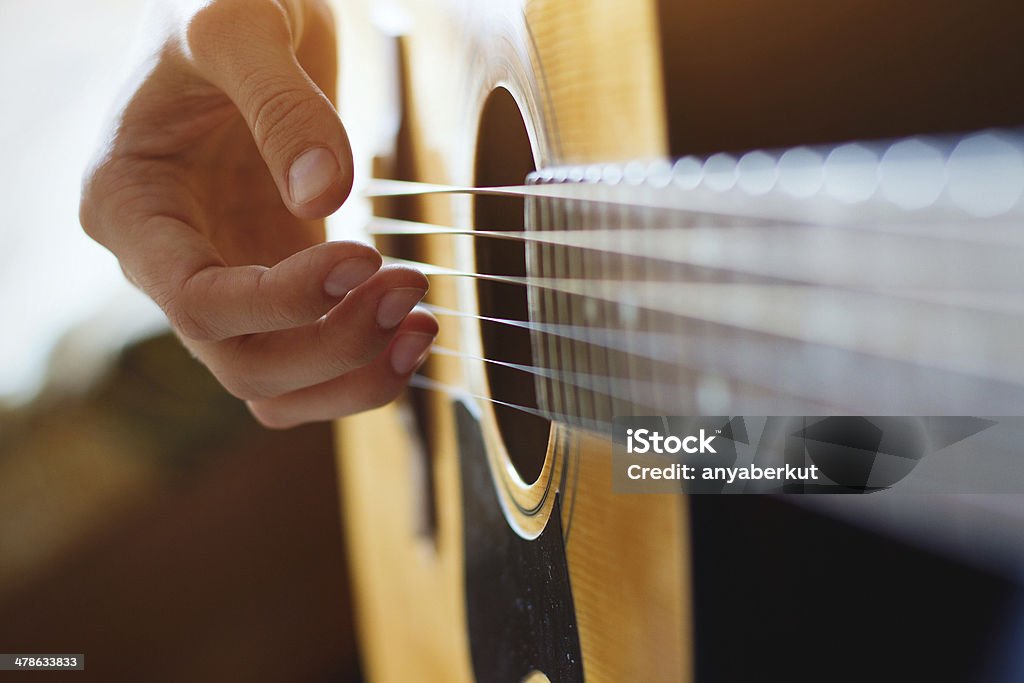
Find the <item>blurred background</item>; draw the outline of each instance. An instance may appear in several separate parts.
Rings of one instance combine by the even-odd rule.
[[[125,282],[114,258],[82,233],[77,216],[80,178],[120,82],[143,4],[137,0],[58,0],[46,3],[0,0],[0,147],[5,162],[0,166],[0,369],[0,653],[85,653],[89,679],[116,680],[353,680],[359,678],[352,643],[330,427],[323,424],[283,433],[266,432],[169,335],[160,310]]]

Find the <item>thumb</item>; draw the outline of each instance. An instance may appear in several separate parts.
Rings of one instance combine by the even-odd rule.
[[[309,219],[324,217],[337,209],[350,193],[352,182],[352,153],[344,127],[333,104],[303,69],[296,58],[294,27],[303,25],[303,18],[294,16],[303,3],[289,3],[290,13],[279,4],[270,0],[238,2],[223,1],[208,4],[191,22],[188,33],[189,48],[197,68],[235,103],[247,124],[261,155],[272,175],[285,205],[298,217]]]

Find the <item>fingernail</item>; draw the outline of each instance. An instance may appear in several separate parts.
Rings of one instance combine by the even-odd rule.
[[[415,369],[425,358],[434,339],[434,335],[416,332],[409,332],[398,337],[393,344],[391,355],[391,364],[397,375],[404,375]]]
[[[333,183],[339,172],[339,168],[335,155],[325,148],[314,148],[303,153],[293,161],[289,174],[289,185],[291,197],[293,202],[300,205],[318,197]]]
[[[364,258],[354,257],[342,261],[335,265],[324,280],[324,290],[330,297],[343,297],[350,291],[370,278],[378,269],[376,262]]]
[[[377,314],[377,323],[380,328],[387,330],[396,327],[420,301],[426,293],[425,289],[415,288],[397,288],[385,294],[379,302]]]

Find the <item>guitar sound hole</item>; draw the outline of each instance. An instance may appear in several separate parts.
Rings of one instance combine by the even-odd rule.
[[[476,150],[476,186],[520,185],[535,168],[527,131],[516,102],[507,90],[498,87],[488,98],[482,114]],[[495,411],[500,433],[513,466],[525,482],[532,483],[539,477],[546,455],[550,425],[548,421],[526,411],[495,404]],[[529,330],[521,327],[481,321],[481,329],[485,358],[530,367],[534,366]],[[481,316],[493,318],[529,321],[526,287],[478,279],[477,287]],[[481,273],[517,276],[526,276],[525,243],[517,241],[478,237],[475,241],[477,271]],[[487,363],[486,368],[492,399],[533,410],[537,408],[535,378],[533,374],[495,363]],[[524,201],[520,198],[476,196],[474,206],[475,227],[481,230],[524,231]]]

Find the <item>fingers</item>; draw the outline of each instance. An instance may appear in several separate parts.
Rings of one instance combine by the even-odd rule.
[[[425,360],[437,332],[437,322],[426,311],[416,310],[409,315],[400,327],[388,348],[368,365],[329,381],[267,400],[251,401],[247,404],[255,417],[265,426],[273,428],[287,428],[306,422],[334,419],[381,406],[396,398],[406,384],[409,376]]]
[[[228,267],[205,238],[180,221],[167,217],[155,217],[136,229],[119,232],[116,249],[125,274],[163,309],[176,331],[187,340],[210,341],[307,325],[322,317],[349,292],[374,275],[380,267],[381,257],[373,247],[357,242],[331,242],[319,244],[294,254],[270,268],[259,266]]]
[[[426,293],[427,280],[420,272],[411,269],[387,266],[350,294],[323,319],[311,325],[266,334],[247,337],[222,344],[208,353],[210,369],[231,392],[244,399],[261,399],[276,396],[323,382],[359,369],[372,361],[388,346],[402,322]]]
[[[381,263],[381,257],[372,247],[356,242],[332,242],[313,246],[289,257],[269,269],[259,266],[226,267],[220,266],[205,267],[183,282],[177,305],[189,312],[187,329],[179,330],[188,338],[198,340],[215,340],[250,334],[291,328],[312,323],[324,315],[346,295],[376,273]]]
[[[270,404],[262,410],[282,410],[281,417],[266,417],[268,425],[332,418],[385,403],[399,393],[407,375],[417,367],[437,332],[437,321],[425,311],[412,311],[428,290],[427,277],[414,269],[396,266],[381,267],[378,252],[360,243],[326,243],[309,248],[269,268],[251,266],[227,267],[209,247],[208,242],[178,220],[163,218],[151,221],[132,233],[121,251],[126,273],[161,305],[185,342],[229,391],[242,398]],[[347,389],[355,392],[346,398],[339,397]],[[330,384],[315,392],[313,386]]]
[[[356,242],[309,245],[319,219],[339,208],[352,187],[352,157],[346,133],[331,101],[337,65],[332,22],[324,0],[180,0],[167,20],[184,20],[158,35],[169,42],[156,53],[157,61],[119,115],[115,139],[87,181],[80,211],[87,232],[116,254],[127,276],[161,306],[185,343],[234,394],[281,407],[283,418],[291,422],[335,416],[378,405],[396,395],[432,340],[438,325],[427,313],[409,313],[427,290],[426,277],[409,269],[382,268],[378,252]],[[284,214],[233,108],[242,115],[286,209],[301,221]],[[288,412],[303,405],[317,407],[311,417]],[[283,221],[290,228],[262,233],[267,226],[281,227]],[[352,391],[343,401],[337,392]]]
[[[300,218],[321,218],[337,210],[352,189],[352,155],[348,139],[334,106],[303,69],[295,55],[296,32],[303,31],[303,3],[293,2],[282,4],[268,0],[218,0],[207,5],[195,15],[186,33],[189,52],[199,72],[224,91],[241,112],[289,210]]]

